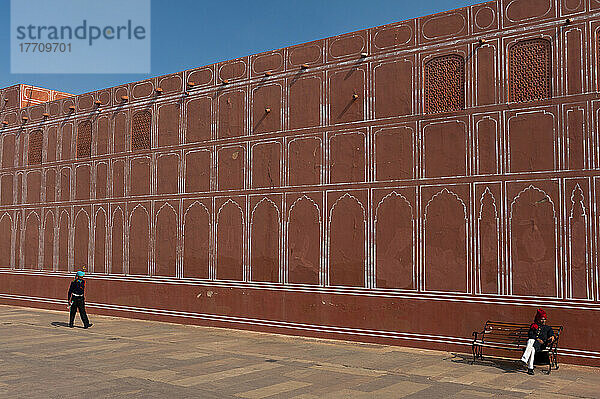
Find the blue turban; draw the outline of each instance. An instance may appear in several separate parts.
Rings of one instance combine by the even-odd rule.
[[[82,277],[86,274],[82,271],[79,271],[75,274],[79,277]]]

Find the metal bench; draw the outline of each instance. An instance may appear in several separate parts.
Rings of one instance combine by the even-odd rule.
[[[488,348],[523,352],[527,344],[528,338],[528,332],[530,328],[530,324],[487,321],[482,332],[473,331],[473,341],[472,345],[473,359],[473,364],[478,358],[483,360],[483,348]],[[559,368],[557,350],[559,338],[564,327],[551,325],[554,332],[555,338],[551,345],[536,353],[547,353],[549,358],[549,364],[548,375],[554,367],[555,370]]]

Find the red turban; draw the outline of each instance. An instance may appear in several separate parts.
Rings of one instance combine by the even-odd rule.
[[[537,309],[537,314],[536,312],[535,320],[533,320],[537,323],[540,319],[545,318],[547,318],[547,315],[545,311],[541,309]]]

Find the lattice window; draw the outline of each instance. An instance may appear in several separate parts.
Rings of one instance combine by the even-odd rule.
[[[509,91],[510,101],[520,102],[551,98],[551,94],[552,86],[551,82],[552,70],[552,51],[551,44],[548,40],[540,39],[532,39],[518,42],[509,49]]]
[[[447,112],[465,109],[465,63],[463,57],[459,55],[447,55],[432,59],[425,64],[425,113],[430,113]]]
[[[151,134],[150,136],[152,115],[149,111],[144,110],[137,112],[133,115],[132,122],[132,150],[143,150],[151,148]]]
[[[29,134],[28,162],[29,165],[38,165],[42,163],[42,154],[43,138],[43,134],[41,130],[37,130]]]
[[[84,121],[79,124],[77,129],[76,154],[77,158],[86,158],[91,156],[92,130],[91,121]]]

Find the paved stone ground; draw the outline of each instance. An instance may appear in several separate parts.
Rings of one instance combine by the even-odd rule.
[[[66,327],[67,313],[0,305],[0,397],[15,398],[166,398],[294,398],[299,399],[326,398],[476,398],[495,397],[520,398],[545,398],[600,397],[600,369],[579,366],[563,365],[549,376],[538,371],[535,376],[528,376],[516,362],[482,362],[471,366],[468,355],[370,344],[315,339],[224,329],[135,320],[114,317],[90,316],[95,325],[88,330]]]

